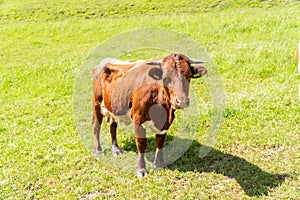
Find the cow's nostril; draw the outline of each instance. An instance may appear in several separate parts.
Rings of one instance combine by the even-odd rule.
[[[189,102],[190,103],[188,98],[182,98],[184,99],[176,98],[176,102],[178,106],[182,108],[185,107],[189,106]]]

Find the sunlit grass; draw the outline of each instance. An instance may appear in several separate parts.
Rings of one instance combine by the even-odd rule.
[[[0,155],[0,199],[57,199],[83,199],[88,197],[126,199],[138,198],[155,199],[206,199],[210,198],[221,199],[299,199],[299,192],[300,112],[298,96],[299,76],[296,63],[296,47],[299,41],[299,1],[250,1],[226,1],[222,4],[218,1],[212,1],[200,4],[182,2],[165,1],[165,8],[159,1],[133,1],[126,3],[106,2],[96,3],[96,1],[75,3],[62,1],[42,3],[31,1],[0,1]],[[203,113],[200,117],[199,135],[187,152],[178,160],[170,166],[171,170],[151,171],[148,177],[140,180],[135,178],[132,173],[115,170],[98,161],[86,148],[83,139],[78,135],[73,113],[73,98],[74,86],[78,72],[90,53],[103,41],[120,32],[145,27],[164,28],[177,31],[193,39],[206,49],[218,67],[226,93],[226,106],[225,119],[220,137],[208,156],[203,158],[199,157],[201,135],[207,132],[210,124],[209,94],[205,87],[205,80],[193,81],[194,87],[204,88],[202,92],[196,95],[203,104]],[[141,51],[124,54],[121,59],[145,59],[163,53],[155,51]],[[123,147],[134,150],[134,141],[129,137],[120,137]],[[154,148],[154,140],[150,139],[150,148]]]

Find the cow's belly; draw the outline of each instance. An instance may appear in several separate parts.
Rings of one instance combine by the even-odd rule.
[[[132,123],[132,119],[131,121],[129,110],[128,111],[125,115],[117,115],[119,116],[113,115],[115,114],[111,112],[105,107],[104,102],[105,101],[102,101],[101,106],[101,114],[102,112],[103,116],[105,116],[110,119],[110,123],[115,122],[122,122],[126,124],[126,125],[130,125],[128,124]]]
[[[133,122],[131,118],[130,117],[130,113],[128,109],[128,111],[125,115],[121,115],[117,116],[115,115],[106,108],[103,101],[102,100],[101,107],[101,113],[108,118],[110,123],[115,122],[119,123],[120,122],[124,123],[127,125],[131,124]],[[144,122],[141,126],[146,129],[149,128],[154,132],[157,134],[162,134],[160,135],[166,134],[167,131],[165,130],[162,131],[158,129],[154,126],[154,122],[151,120]]]

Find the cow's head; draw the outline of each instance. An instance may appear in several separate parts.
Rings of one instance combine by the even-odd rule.
[[[163,80],[163,86],[167,89],[169,98],[170,98],[170,102],[173,108],[178,109],[183,108],[189,106],[189,100],[188,96],[190,79],[193,78],[198,78],[206,74],[207,71],[206,68],[201,65],[192,66],[193,64],[197,64],[204,63],[204,61],[200,61],[191,59],[181,54],[171,54],[160,60],[147,63],[152,64],[159,65],[161,68],[153,68],[153,70],[150,70],[149,75],[154,78],[158,80],[160,79]]]
[[[205,61],[197,60],[188,58],[188,57],[181,54],[170,54],[162,59],[161,61],[163,65],[170,67],[181,73],[181,74],[185,76],[186,80],[190,81],[191,78],[197,78],[201,77],[206,74],[207,71],[206,68],[201,65],[192,66],[195,64],[201,64],[207,62]]]

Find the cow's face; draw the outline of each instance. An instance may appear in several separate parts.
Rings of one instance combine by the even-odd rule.
[[[170,102],[173,108],[178,109],[183,108],[189,106],[189,100],[188,96],[190,79],[193,78],[198,78],[206,74],[207,71],[206,68],[200,65],[192,66],[192,64],[196,64],[203,63],[203,61],[197,61],[190,59],[184,55],[178,54],[171,54],[165,57],[160,61],[156,61],[156,63],[160,64],[160,69],[155,72],[157,78],[163,80],[163,85],[167,90],[169,94]]]
[[[166,88],[169,94],[170,102],[173,108],[177,109],[184,108],[188,106],[189,106],[189,100],[188,96],[189,92],[189,83],[187,79],[179,72],[171,68],[163,66],[162,68],[164,73],[163,80],[164,87]]]
[[[189,90],[189,83],[186,79],[181,73],[177,71],[172,68],[161,65],[158,67],[153,67],[149,72],[149,76],[156,80],[160,82],[159,84],[164,86],[163,87],[165,88],[166,94],[165,94],[169,100],[171,104],[174,109],[180,109],[189,106],[189,100],[188,96]]]

